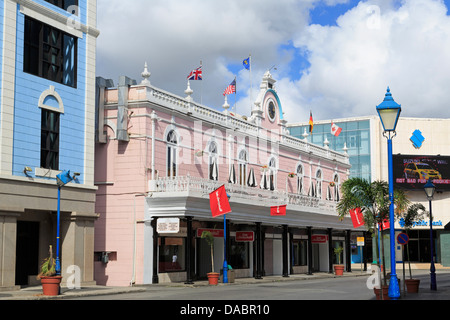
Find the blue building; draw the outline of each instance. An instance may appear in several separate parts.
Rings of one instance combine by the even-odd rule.
[[[95,215],[94,159],[95,129],[95,71],[96,39],[99,33],[96,27],[96,0],[1,0],[0,6],[0,231],[0,290],[30,284],[39,270],[39,263],[47,255],[50,245],[56,246],[56,225],[57,193],[56,174],[69,169],[74,180],[61,190],[61,257],[63,281],[68,266],[76,266],[78,272],[75,278],[81,283],[93,282],[93,238]]]

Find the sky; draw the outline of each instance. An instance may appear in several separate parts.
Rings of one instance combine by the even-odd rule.
[[[187,75],[202,64],[203,81],[190,81],[194,101],[221,111],[224,100],[223,92],[236,76],[237,94],[228,96],[228,103],[236,108],[236,113],[249,115],[264,73],[269,70],[276,82],[275,86],[288,123],[308,122],[310,110],[315,120],[337,119],[358,116],[376,115],[376,106],[382,102],[388,86],[397,103],[402,105],[402,117],[450,118],[450,0],[272,0],[236,0],[218,1],[196,0],[98,0],[97,27],[101,32],[97,40],[97,75],[110,79],[117,85],[119,76],[124,75],[140,82],[145,61],[151,74],[150,82],[154,86],[182,97],[186,97]],[[251,55],[252,73],[243,67],[242,61]]]

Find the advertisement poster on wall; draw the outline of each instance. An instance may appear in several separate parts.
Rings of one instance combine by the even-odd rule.
[[[399,154],[397,155],[393,155],[393,165],[394,183],[395,187],[410,190],[422,190],[426,182],[431,179],[438,191],[450,191],[450,156],[416,155],[405,155]]]

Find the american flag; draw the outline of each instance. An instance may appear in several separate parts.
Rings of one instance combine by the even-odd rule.
[[[223,94],[224,96],[227,95],[234,93],[236,93],[236,79],[234,79],[230,85],[226,88]]]
[[[202,66],[200,66],[200,67],[191,71],[187,78],[189,80],[202,80]]]

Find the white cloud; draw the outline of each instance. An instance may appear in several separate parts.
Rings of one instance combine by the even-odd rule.
[[[135,0],[131,1],[113,0],[98,0],[98,27],[101,33],[97,45],[98,50],[97,75],[111,78],[116,81],[120,75],[127,75],[139,81],[144,62],[147,61],[152,74],[150,81],[156,86],[183,96],[186,85],[186,77],[191,70],[199,66],[200,60],[203,62],[204,80],[202,84],[191,82],[191,87],[194,91],[194,99],[199,102],[201,92],[204,105],[221,106],[223,102],[222,92],[235,76],[226,67],[231,64],[240,64],[251,53],[254,58],[254,70],[265,69],[277,61],[279,45],[289,40],[294,32],[305,27],[308,22],[308,9],[312,1],[282,0],[275,2],[268,0],[230,0],[225,2],[197,0],[182,1],[178,0]],[[249,87],[248,82],[237,84]]]
[[[402,116],[421,116],[450,117],[448,108],[450,100],[446,87],[450,80],[450,19],[442,2],[435,0],[391,0],[365,1],[340,16],[335,26],[308,25],[310,10],[319,3],[332,6],[349,2],[345,0],[282,0],[275,2],[268,0],[230,0],[225,2],[196,0],[135,0],[131,1],[111,0],[98,0],[98,27],[101,33],[97,43],[97,75],[117,81],[120,75],[127,75],[139,81],[145,60],[152,74],[150,81],[156,86],[184,97],[187,74],[203,62],[204,80],[201,84],[195,81],[191,82],[195,100],[219,109],[224,101],[222,92],[236,74],[238,90],[242,97],[237,103],[239,113],[248,114],[250,110],[250,73],[242,68],[241,62],[251,52],[253,60],[252,72],[253,94],[255,99],[263,73],[275,63],[278,70],[271,72],[278,81],[276,85],[288,122],[308,121],[310,108],[315,119],[325,119],[375,114],[375,106],[382,101],[387,87],[390,86],[394,99],[403,106]],[[294,49],[306,53],[309,65],[300,78],[289,78],[297,72],[294,62],[298,58]],[[284,47],[291,40],[294,47]],[[234,97],[230,97],[228,102],[234,105]]]
[[[390,86],[394,99],[402,105],[402,116],[439,117],[450,117],[450,98],[447,87],[450,82],[450,63],[448,58],[450,53],[450,17],[446,15],[447,8],[440,1],[430,0],[406,0],[397,8],[392,6],[378,7],[368,2],[363,2],[340,17],[335,27],[312,25],[294,40],[294,45],[307,50],[311,66],[299,81],[286,83],[302,92],[300,97],[293,89],[279,89],[294,92],[293,104],[298,99],[301,109],[308,110],[312,108],[316,119],[325,119],[375,114],[375,108],[383,99],[387,86]],[[294,118],[299,108],[290,103],[284,105],[295,121],[306,121],[306,115],[300,119]]]

